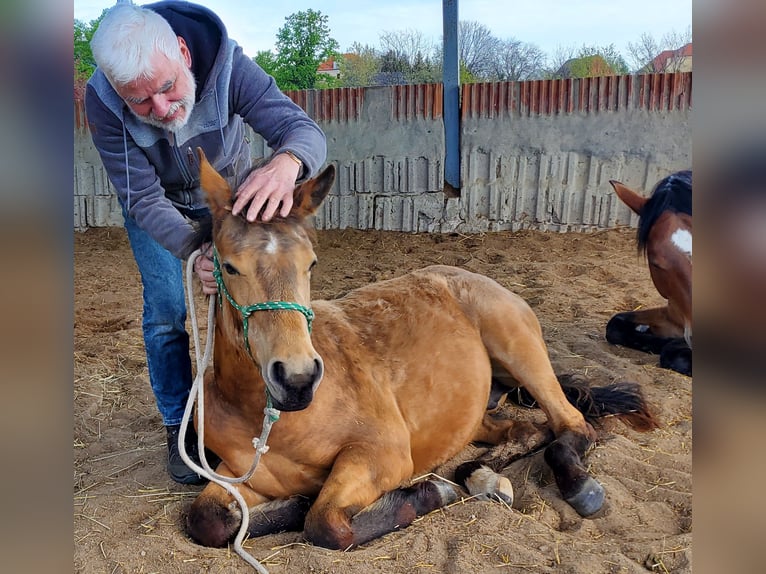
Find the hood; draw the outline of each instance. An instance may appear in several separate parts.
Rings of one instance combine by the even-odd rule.
[[[192,66],[191,70],[197,82],[196,100],[199,101],[205,93],[215,90],[215,79],[218,75],[217,66],[221,66],[225,59],[225,54],[227,50],[228,36],[225,26],[218,16],[206,7],[183,1],[166,1],[144,5],[143,7],[154,11],[167,20],[177,35],[184,39],[191,52]],[[200,78],[204,78],[204,83],[200,82]]]

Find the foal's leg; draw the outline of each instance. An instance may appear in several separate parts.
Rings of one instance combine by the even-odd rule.
[[[223,488],[217,484],[210,482],[194,501],[187,516],[187,532],[192,539],[204,546],[223,547],[233,538],[240,528],[243,516],[239,503]],[[236,486],[248,506],[249,515],[248,534],[253,537],[287,531],[301,531],[312,501],[307,497],[297,495],[286,499],[270,500],[258,494],[246,484],[240,484]],[[225,464],[221,463],[215,471],[221,475],[230,477],[234,476]]]
[[[487,443],[494,445],[504,445],[502,452],[493,454],[491,458],[486,455],[478,459],[465,462],[456,467],[454,480],[468,491],[470,495],[482,500],[497,499],[509,505],[513,504],[513,489],[509,480],[497,472],[519,457],[544,447],[554,439],[549,428],[522,421],[515,421],[507,419],[495,419],[487,412],[472,441]]]
[[[556,439],[545,451],[545,459],[553,471],[558,486],[564,499],[581,515],[587,516],[599,510],[603,504],[604,494],[603,487],[589,476],[581,460],[595,438],[595,433],[583,416],[566,398],[551,366],[539,323],[533,311],[521,300],[506,292],[495,292],[491,307],[482,310],[480,325],[482,338],[492,360],[502,366],[520,386],[525,387],[545,413]]]
[[[427,480],[406,488],[397,488],[410,477],[413,469],[408,449],[388,449],[384,452],[372,445],[349,445],[337,458],[330,474],[306,518],[303,535],[313,544],[334,549],[346,549],[359,545],[393,531],[407,526],[417,517],[442,507],[456,499],[456,492],[445,482],[434,480]]]

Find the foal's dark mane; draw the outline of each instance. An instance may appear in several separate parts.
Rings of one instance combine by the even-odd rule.
[[[645,252],[650,230],[662,213],[669,210],[676,213],[692,215],[692,170],[683,170],[670,175],[660,181],[655,187],[651,196],[644,206],[640,216],[637,235],[639,252]]]

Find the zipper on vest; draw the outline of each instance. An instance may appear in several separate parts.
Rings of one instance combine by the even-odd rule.
[[[181,150],[176,144],[175,139],[173,139],[172,146],[173,154],[180,172],[184,180],[185,185],[182,190],[184,205],[189,208],[193,208],[192,201],[193,198],[190,189],[193,186],[194,178],[187,166]]]

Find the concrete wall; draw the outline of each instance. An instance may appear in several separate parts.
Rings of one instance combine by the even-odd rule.
[[[99,155],[94,146],[86,126],[82,102],[75,102],[74,164],[74,229],[82,229],[93,227],[120,226],[123,222],[120,207],[113,188],[102,166]]]
[[[444,133],[442,119],[442,85],[391,86],[351,90],[328,90],[301,92],[288,94],[319,123],[326,135],[328,144],[328,161],[336,164],[338,175],[334,189],[317,215],[316,224],[319,229],[334,228],[381,229],[404,231],[436,231],[441,219],[444,200],[443,160],[445,153]]]
[[[465,231],[478,231],[529,228],[560,230],[583,230],[637,223],[637,218],[613,193],[609,180],[616,179],[649,192],[657,181],[672,171],[691,168],[691,74],[658,74],[645,76],[616,76],[568,80],[465,85],[462,97],[461,163],[462,181],[460,209],[457,218],[448,219],[443,226]]]
[[[477,231],[528,228],[560,230],[584,230],[636,223],[636,218],[613,194],[607,180],[616,178],[648,191],[664,174],[691,166],[691,73],[561,80],[472,84],[462,88],[461,163],[461,197],[449,197],[443,193],[444,132],[442,114],[442,85],[430,85],[314,90],[288,93],[323,129],[328,139],[328,158],[339,170],[334,189],[317,215],[317,227],[397,230],[418,232]],[[76,106],[74,227],[121,225],[120,210],[86,129],[81,106]],[[253,157],[267,157],[271,152],[259,136],[251,134]]]

